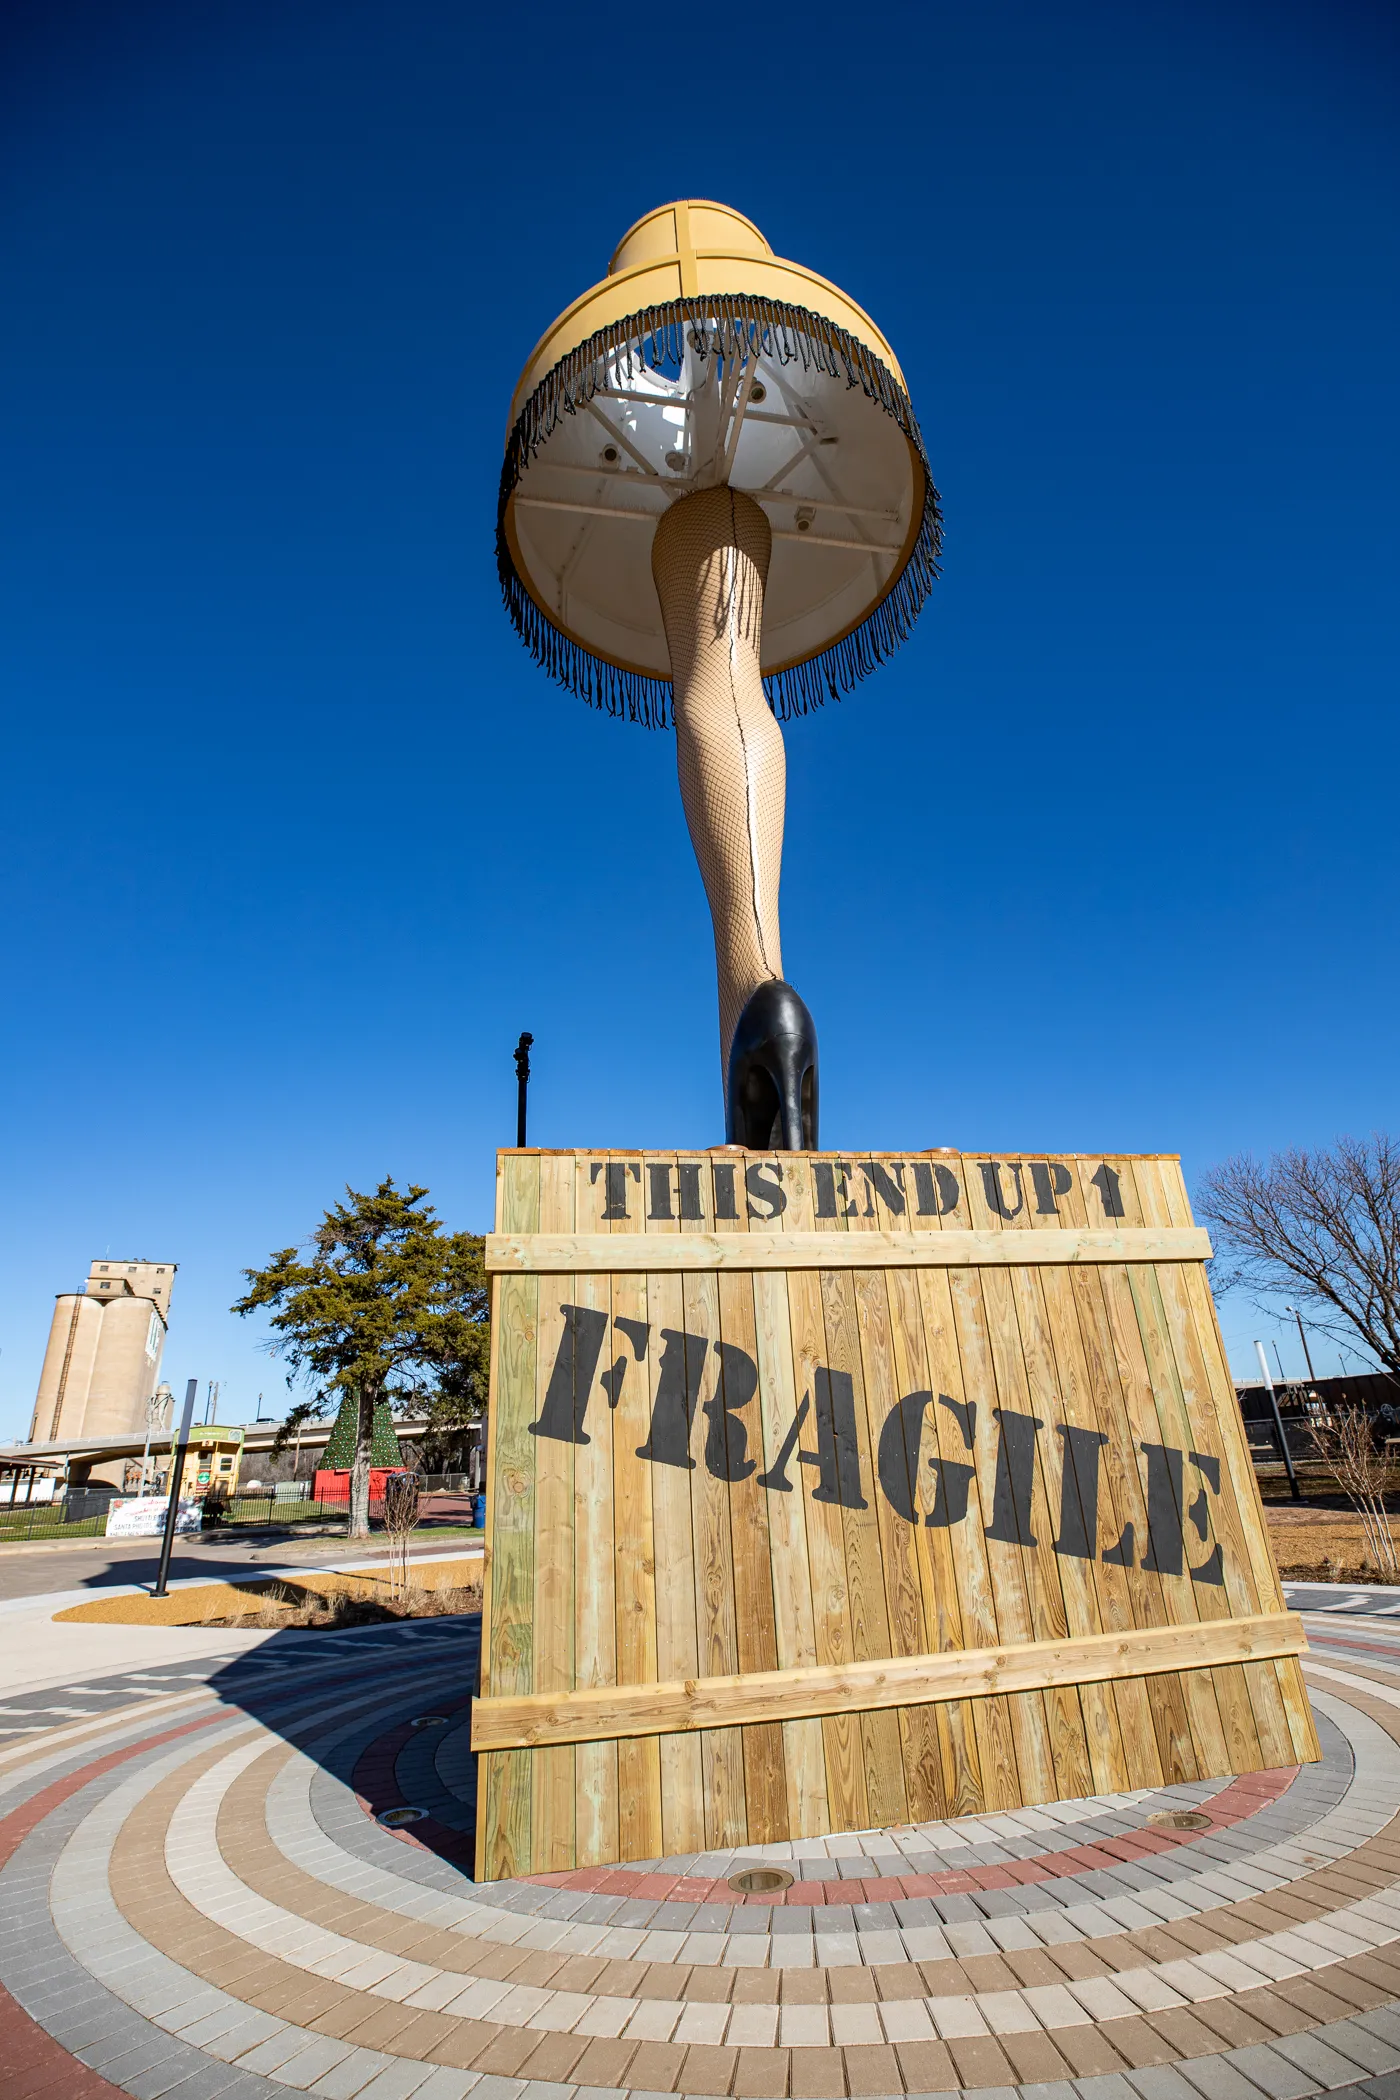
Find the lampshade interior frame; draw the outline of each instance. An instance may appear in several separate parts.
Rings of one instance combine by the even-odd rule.
[[[669,719],[670,666],[649,560],[656,521],[671,504],[700,489],[726,483],[754,497],[769,518],[774,541],[765,601],[763,671],[769,703],[782,719],[846,692],[904,640],[937,573],[941,519],[922,441],[904,388],[871,349],[816,313],[750,298],[708,298],[651,309],[590,337],[554,367],[529,398],[508,439],[498,514],[498,564],[507,610],[538,663],[594,706],[660,727]]]

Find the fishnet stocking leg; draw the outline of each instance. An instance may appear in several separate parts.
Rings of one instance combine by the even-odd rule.
[[[781,732],[764,696],[760,672],[763,596],[771,550],[771,529],[758,503],[726,486],[685,497],[663,516],[655,533],[652,566],[668,642],[674,687],[679,777],[683,804],[712,912],[718,977],[722,1071],[726,1076],[731,1039],[746,1001],[761,982],[782,977],[779,906],[785,791],[785,755]]]

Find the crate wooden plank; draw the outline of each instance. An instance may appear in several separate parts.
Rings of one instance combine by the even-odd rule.
[[[987,1557],[997,1642],[1003,1646],[1031,1643],[1035,1635],[1023,1548],[998,1510],[998,1481],[1003,1455],[992,1329],[983,1292],[992,1270],[954,1269],[950,1275],[955,1328],[972,1428],[972,1460],[979,1491],[981,1528]],[[1008,1707],[1020,1798],[1031,1803],[1057,1798],[1053,1748],[1043,1692],[1037,1688],[1011,1697]]]
[[[820,1399],[819,1374],[827,1374],[828,1353],[819,1271],[793,1270],[787,1276],[796,1390],[805,1404],[805,1439],[794,1446],[787,1474],[803,1499],[818,1664],[832,1666],[853,1660],[854,1652],[840,1505],[823,1476],[825,1468],[803,1462],[803,1448],[823,1449],[814,1436]],[[822,1721],[827,1796],[834,1829],[862,1829],[871,1826],[864,1757],[858,1718],[848,1712],[834,1711]],[[845,1222],[833,1223],[828,1236],[833,1240],[845,1237]]]
[[[1069,1274],[1096,1420],[1108,1439],[1102,1449],[1102,1493],[1105,1499],[1105,1517],[1096,1572],[1102,1597],[1122,1597],[1115,1624],[1125,1609],[1140,1628],[1172,1624],[1172,1607],[1159,1572],[1142,1565],[1149,1536],[1146,1501],[1129,1398],[1133,1368],[1119,1352],[1102,1271],[1082,1271]],[[1161,1783],[1180,1785],[1200,1774],[1184,1691],[1178,1681],[1167,1678],[1156,1683],[1149,1711]],[[1138,1784],[1160,1783],[1146,1778]]]
[[[879,1532],[875,1544],[875,1574],[883,1580],[887,1653],[908,1656],[929,1648],[914,1524],[908,1523],[887,1494],[875,1490],[874,1479],[882,1479],[891,1460],[903,1469],[911,1502],[914,1490],[898,1418],[893,1436],[884,1432],[908,1386],[901,1386],[894,1344],[889,1272],[846,1272],[843,1280],[850,1286],[861,1360],[865,1442],[874,1456],[872,1487],[869,1498]],[[925,1708],[901,1716],[899,1734],[907,1820],[922,1821],[948,1814],[936,1715]]]
[[[636,1348],[651,1319],[646,1275],[628,1271],[612,1277],[613,1340],[608,1348],[610,1393],[614,1408],[613,1473],[614,1477],[616,1657],[619,1683],[655,1682],[658,1677],[655,1560],[651,1468],[638,1454],[646,1439],[650,1418],[650,1388]],[[664,1851],[660,1745],[654,1737],[621,1741],[618,1745],[619,1852],[626,1858],[659,1857]]]
[[[1143,1501],[1144,1528],[1137,1541],[1137,1560],[1142,1573],[1160,1573],[1166,1620],[1172,1624],[1200,1618],[1199,1601],[1184,1570],[1159,1567],[1154,1538],[1153,1461],[1148,1450],[1162,1441],[1157,1396],[1128,1265],[1107,1262],[1098,1267],[1128,1417],[1130,1438]],[[1121,1220],[1126,1230],[1146,1229],[1132,1159],[1107,1157],[1096,1162],[1084,1157],[1077,1162],[1077,1173],[1089,1223]],[[1224,1768],[1227,1754],[1216,1689],[1208,1672],[1182,1677],[1181,1694],[1190,1741],[1181,1766],[1191,1777]]]
[[[1200,1620],[1199,1599],[1182,1559],[1178,1565],[1157,1554],[1153,1539],[1158,1532],[1170,1534],[1177,1514],[1169,1500],[1154,1492],[1153,1454],[1163,1443],[1151,1357],[1153,1336],[1150,1322],[1148,1338],[1143,1337],[1140,1320],[1145,1308],[1134,1292],[1127,1268],[1106,1268],[1101,1273],[1127,1399],[1144,1498],[1146,1532],[1138,1547],[1140,1562],[1151,1572],[1160,1572],[1168,1620],[1177,1625]],[[1197,1673],[1181,1682],[1193,1745],[1196,1777],[1231,1767],[1215,1686],[1207,1674]]]
[[[499,1279],[493,1286],[490,1391],[496,1403],[489,1410],[484,1595],[480,1682],[482,1695],[524,1692],[534,1688],[534,1489],[535,1445],[527,1430],[535,1386],[539,1282],[522,1276]],[[514,1751],[485,1760],[478,1781],[477,1869],[490,1879],[530,1870],[534,1863],[532,1763],[529,1753]],[[518,1155],[504,1162],[498,1180],[498,1219],[513,1229],[528,1232],[538,1229],[540,1168],[538,1159]]]
[[[587,1395],[579,1391],[576,1405],[587,1399],[585,1440],[575,1445],[573,1530],[575,1683],[580,1688],[616,1684],[616,1583],[612,1453],[614,1410],[598,1400],[597,1373],[607,1352],[602,1350]],[[617,1859],[620,1847],[618,1759],[615,1740],[581,1745],[577,1753],[575,1801],[578,1864],[598,1864]],[[573,1294],[580,1320],[601,1320],[604,1333],[611,1333],[611,1272],[605,1267],[573,1277]],[[578,1222],[606,1223],[607,1166],[612,1162],[604,1155],[602,1175],[594,1175],[594,1161],[580,1162],[575,1174],[575,1206]],[[576,1375],[580,1384],[590,1375],[586,1364]]]
[[[1043,1426],[1036,1407],[1055,1386],[1041,1308],[1028,1268],[1018,1265],[983,1278],[984,1300],[991,1321],[995,1374],[1003,1408],[1024,1424]],[[1024,1556],[1028,1600],[1038,1639],[1057,1639],[1066,1631],[1099,1631],[1094,1613],[1073,1614],[1066,1583],[1073,1571],[1058,1559],[1051,1511],[1063,1508],[1056,1448],[1033,1425],[1028,1436],[1030,1459],[1023,1517],[1033,1539]],[[973,1223],[1023,1237],[1033,1232],[1059,1234],[1062,1245],[1064,1226],[1045,1159],[978,1160],[975,1177],[969,1174],[969,1202]],[[1098,1688],[1047,1688],[1044,1696],[1059,1793],[1076,1796],[1098,1783],[1098,1768],[1114,1772],[1122,1761],[1111,1754],[1115,1725]]]
[[[857,1303],[853,1287],[858,1274],[875,1273],[829,1266],[821,1271],[822,1308],[827,1340],[828,1394],[835,1433],[852,1439],[852,1475],[861,1484],[872,1479],[872,1459]],[[844,1486],[839,1496],[852,1653],[858,1658],[895,1653],[885,1594],[876,1500],[863,1485],[849,1492]],[[883,1825],[908,1821],[909,1811],[898,1714],[872,1713],[859,1716],[859,1733],[870,1823]],[[842,1206],[845,1233],[850,1236],[882,1234],[882,1183],[870,1158],[853,1161],[853,1175],[861,1193]],[[898,1202],[899,1190],[890,1175],[883,1177],[887,1201]]]
[[[723,1272],[716,1277],[723,1356],[714,1399],[725,1408],[720,1422],[727,1475],[737,1655],[740,1673],[777,1669],[778,1657],[769,1503],[773,1500],[757,1479],[764,1466],[762,1421],[758,1401],[759,1367],[753,1275]],[[791,1835],[781,1726],[776,1724],[745,1729],[741,1742],[746,1808],[743,1843],[779,1842]]]
[[[1007,1272],[1015,1300],[1030,1411],[1046,1425],[1036,1438],[1037,1463],[1043,1477],[1044,1531],[1040,1561],[1044,1581],[1057,1581],[1062,1615],[1069,1635],[1080,1636],[1104,1630],[1095,1574],[1098,1538],[1088,1539],[1084,1495],[1092,1493],[1099,1457],[1094,1431],[1084,1422],[1081,1396],[1072,1372],[1064,1377],[1055,1352],[1043,1287],[1044,1278],[1066,1272],[1017,1268]],[[1122,1792],[1130,1783],[1116,1703],[1110,1688],[1088,1683],[1078,1689],[1078,1707],[1093,1792]],[[1075,1431],[1085,1431],[1089,1444],[1074,1440]]]
[[[789,1481],[785,1490],[766,1492],[777,1665],[784,1670],[814,1665],[817,1659],[803,1496]],[[771,1478],[784,1450],[795,1446],[798,1395],[795,1391],[787,1277],[765,1271],[754,1275],[755,1347],[759,1367],[764,1475]],[[790,1836],[816,1836],[831,1828],[821,1722],[806,1718],[782,1723]]]
[[[1070,1264],[1105,1261],[1207,1260],[1213,1253],[1207,1232],[1199,1228],[1061,1230],[1029,1228],[1012,1243],[1003,1230],[985,1229],[967,1232],[860,1231],[849,1235],[834,1256],[825,1233],[753,1231],[733,1236],[698,1234],[670,1238],[649,1232],[628,1235],[624,1244],[614,1248],[608,1235],[495,1233],[487,1235],[486,1266],[490,1273],[581,1273],[611,1265],[616,1270],[791,1269],[833,1266],[877,1268],[929,1264],[955,1267],[1028,1261]]]
[[[1172,1522],[1181,1534],[1183,1579],[1190,1583],[1199,1619],[1204,1622],[1230,1614],[1222,1583],[1209,1579],[1211,1571],[1195,1563],[1212,1557],[1193,1546],[1188,1508],[1196,1495],[1208,1493],[1189,1454],[1199,1433],[1191,1421],[1182,1384],[1183,1370],[1174,1353],[1155,1269],[1127,1271],[1156,1397],[1160,1443],[1186,1452],[1179,1470],[1162,1465],[1173,1512]],[[1211,1671],[1228,1769],[1249,1769],[1261,1762],[1258,1737],[1244,1682],[1238,1672],[1223,1668]],[[1216,1451],[1202,1455],[1219,1458]],[[1188,1470],[1193,1484],[1187,1488]]]
[[[860,1660],[899,1652],[892,1636],[885,1591],[872,1448],[866,1402],[865,1377],[855,1284],[859,1273],[840,1269],[820,1272],[833,1412],[846,1406],[849,1393],[849,1431],[854,1440],[854,1472],[862,1485],[858,1493],[842,1500],[841,1517],[853,1655]],[[892,1713],[862,1715],[860,1729],[870,1822],[884,1826],[910,1820],[898,1718]],[[846,1390],[837,1390],[838,1381],[846,1381]]]
[[[534,1596],[534,1689],[541,1692],[571,1691],[575,1685],[574,1445],[537,1436],[533,1441],[535,1464]],[[533,1856],[550,1872],[572,1864],[577,1858],[576,1799],[576,1753],[571,1745],[544,1749],[533,1762]],[[575,1296],[573,1279],[551,1279],[541,1289],[535,1388],[535,1419],[542,1417],[565,1321],[559,1298],[571,1303]],[[572,1231],[575,1216],[574,1161],[554,1154],[539,1161],[539,1223],[543,1231]]]
[[[1077,1574],[1066,1584],[1067,1606],[1074,1604],[1073,1630],[1126,1631],[1136,1623],[1127,1570],[1102,1558],[1121,1538],[1123,1521],[1116,1504],[1113,1477],[1105,1477],[1103,1428],[1070,1274],[1061,1268],[1047,1267],[1035,1272],[1053,1359],[1052,1370],[1062,1447],[1059,1457],[1061,1545],[1074,1543],[1066,1537],[1076,1524],[1095,1558],[1090,1562],[1066,1552],[1065,1565]],[[1102,1723],[1091,1717],[1090,1747],[1098,1791],[1160,1786],[1164,1779],[1147,1691],[1139,1680],[1101,1688],[1107,1709]],[[1096,1731],[1101,1724],[1109,1733],[1102,1750]],[[1117,1773],[1111,1782],[1098,1776],[1101,1770]]]
[[[722,1393],[723,1367],[719,1351],[720,1335],[717,1274],[704,1271],[684,1278],[683,1321],[685,1332],[703,1345],[692,1440],[703,1456],[691,1458],[689,1475],[695,1559],[695,1588],[699,1668],[705,1674],[735,1672],[739,1669],[729,1485],[722,1475],[723,1457],[711,1446],[722,1439],[722,1423],[717,1413],[708,1413],[698,1394]],[[747,1824],[742,1740],[736,1728],[709,1732],[702,1741],[706,1846],[714,1850],[741,1844]],[[712,1398],[708,1407],[718,1410],[718,1400]]]
[[[926,1270],[917,1276],[930,1373],[929,1398],[924,1421],[923,1463],[938,1459],[934,1505],[924,1517],[923,1530],[929,1535],[940,1596],[960,1600],[961,1630],[950,1628],[939,1646],[994,1647],[1001,1637],[986,1530],[990,1515],[990,1478],[986,1505],[978,1470],[977,1401],[959,1343],[951,1271]],[[1017,1763],[1011,1701],[1004,1695],[977,1701],[971,1710],[984,1804],[989,1810],[1021,1806],[1024,1798]]]
[[[654,1538],[667,1556],[659,1579],[654,1578],[658,1674],[662,1679],[699,1674],[694,1541],[688,1473],[674,1466],[650,1462]],[[664,1853],[702,1852],[706,1846],[701,1743],[692,1736],[664,1741],[660,1746]],[[675,1374],[674,1357],[663,1354],[662,1335],[684,1333],[683,1281],[681,1274],[668,1272],[648,1275],[648,1305],[654,1338],[646,1353],[650,1395],[649,1428],[657,1419],[661,1394]]]
[[[897,1536],[907,1540],[918,1586],[923,1651],[965,1647],[960,1598],[948,1523],[928,1523],[938,1506],[939,1452],[935,1405],[917,1274],[907,1270],[887,1272],[894,1377],[899,1396],[916,1396],[880,1425],[882,1506],[888,1506],[898,1520]],[[955,1816],[975,1813],[985,1805],[973,1705],[949,1702],[933,1709],[939,1772],[935,1794],[942,1804],[928,1813]],[[887,1490],[885,1472],[904,1496],[896,1505]],[[910,1756],[921,1766],[922,1742],[916,1739]]]
[[[860,1714],[949,1698],[977,1698],[1112,1680],[1126,1675],[1153,1678],[1168,1670],[1208,1671],[1217,1667],[1306,1652],[1306,1639],[1297,1613],[1281,1613],[1061,1641],[1048,1650],[1040,1643],[830,1666],[791,1672],[754,1673],[638,1687],[596,1688],[561,1697],[493,1698],[474,1708],[473,1739],[476,1748],[553,1741],[591,1741],[623,1735],[721,1729],[800,1714]]]

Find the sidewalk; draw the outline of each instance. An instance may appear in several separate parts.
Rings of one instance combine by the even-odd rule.
[[[0,1546],[0,1599],[41,1596],[80,1582],[86,1593],[104,1592],[133,1583],[154,1584],[159,1556],[159,1541],[95,1539],[5,1543]],[[336,1565],[353,1552],[384,1551],[382,1532],[368,1542],[349,1542],[343,1534],[303,1536],[286,1530],[258,1533],[246,1538],[229,1535],[187,1536],[175,1540],[171,1577],[214,1580],[290,1565],[302,1570]],[[443,1535],[425,1528],[416,1533],[413,1558],[434,1557],[479,1543],[480,1535],[464,1534],[455,1528]]]
[[[77,1588],[0,1602],[0,1696],[67,1687],[96,1678],[162,1664],[242,1654],[273,1638],[279,1629],[183,1628],[55,1622],[54,1613],[96,1597],[143,1594],[150,1584],[128,1583]],[[240,1566],[239,1576],[291,1580],[309,1573],[368,1571],[388,1566],[387,1556],[379,1553],[368,1556]],[[415,1555],[418,1559],[480,1561],[483,1549],[473,1546]],[[213,1571],[172,1580],[171,1590],[202,1587],[219,1576]]]
[[[1395,2100],[1400,2083],[1400,1630],[1345,1591],[1309,1623],[1323,1762],[1024,1809],[732,1849],[715,1827],[712,1851],[512,1879],[474,1881],[475,1767],[469,1746],[478,1631],[474,1616],[296,1636],[201,1685],[175,1667],[113,1680],[106,1714],[73,1721],[56,1695],[0,1759],[0,2087],[11,2100],[504,2100],[1286,2100]],[[780,1868],[777,1893],[746,1886],[754,1865]],[[31,1609],[0,1614],[0,1641]]]

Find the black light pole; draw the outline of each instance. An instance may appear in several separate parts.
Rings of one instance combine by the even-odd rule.
[[[524,1149],[527,1143],[527,1093],[530,1074],[529,1051],[534,1039],[531,1033],[522,1032],[514,1054],[518,1085],[517,1122],[517,1147]]]
[[[1262,1341],[1256,1339],[1255,1344],[1287,1474],[1292,1497],[1295,1502],[1301,1499],[1300,1489],[1293,1458],[1288,1442],[1274,1387],[1268,1366]]]
[[[1306,1364],[1310,1381],[1315,1382],[1316,1376],[1312,1363],[1303,1323],[1299,1311],[1291,1306],[1285,1305],[1284,1310],[1292,1314],[1297,1324]]]
[[[188,1381],[178,1440],[173,1448],[169,1494],[157,1581],[154,1594],[159,1597],[166,1595],[169,1570],[184,1463],[188,1447],[191,1422],[198,1388],[197,1377]]]

